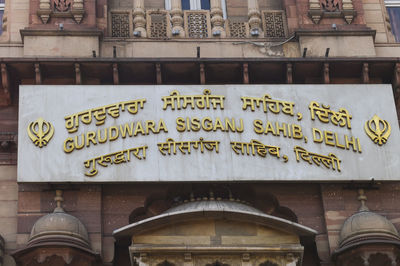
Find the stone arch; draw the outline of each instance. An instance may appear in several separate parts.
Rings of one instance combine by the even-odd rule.
[[[267,214],[253,207],[249,204],[232,197],[228,199],[217,198],[214,193],[210,193],[209,198],[196,197],[191,193],[190,198],[162,213],[131,224],[114,231],[113,235],[118,242],[122,239],[130,239],[129,252],[132,261],[138,260],[139,265],[154,265],[166,259],[175,262],[192,261],[194,265],[241,265],[242,260],[260,261],[260,258],[279,257],[282,264],[297,261],[301,264],[304,248],[300,239],[306,239],[313,242],[316,231],[288,220]]]
[[[265,262],[260,264],[259,266],[280,266],[278,264],[268,261]]]
[[[210,264],[206,264],[206,266],[229,266],[231,265],[227,264],[221,262],[217,260],[215,262]]]
[[[176,265],[172,263],[167,260],[165,260],[162,262],[157,264],[157,266],[174,266]]]
[[[392,266],[392,261],[388,256],[387,254],[379,253],[374,253],[376,254],[371,254],[368,259],[369,266]]]
[[[129,214],[129,223],[133,223],[159,214],[177,204],[179,204],[185,201],[191,201],[191,194],[195,200],[210,198],[210,191],[212,191],[214,198],[229,199],[233,199],[236,201],[246,202],[258,209],[270,215],[285,219],[294,222],[298,222],[297,216],[292,210],[285,206],[281,206],[275,195],[265,192],[261,194],[257,194],[251,186],[240,184],[223,185],[217,184],[183,184],[183,185],[172,187],[168,187],[164,193],[158,193],[151,195],[147,198],[142,206],[135,209]]]

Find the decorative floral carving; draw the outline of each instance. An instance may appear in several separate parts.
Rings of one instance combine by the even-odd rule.
[[[129,13],[112,13],[111,15],[112,31],[111,29],[112,37],[129,37],[130,30],[129,29]]]
[[[341,8],[341,4],[340,0],[320,0],[321,5],[324,10],[328,12],[332,12],[339,11]]]
[[[70,10],[71,8],[71,0],[53,0],[53,5],[54,11],[61,12],[66,12]]]

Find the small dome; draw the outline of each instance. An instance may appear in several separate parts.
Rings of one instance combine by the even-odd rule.
[[[361,244],[366,241],[372,242],[371,240],[377,243],[382,242],[391,241],[400,242],[400,238],[398,233],[396,229],[392,223],[384,217],[368,210],[364,210],[356,213],[347,219],[344,223],[340,232],[339,245],[339,249],[345,248],[347,246],[353,246]]]
[[[84,248],[89,248],[89,241],[88,234],[86,229],[80,220],[75,217],[64,212],[63,208],[57,207],[53,213],[44,216],[39,219],[34,225],[31,231],[30,237],[28,243],[28,245],[55,241],[60,242],[66,242],[77,245]]]

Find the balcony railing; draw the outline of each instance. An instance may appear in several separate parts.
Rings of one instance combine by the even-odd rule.
[[[210,12],[207,10],[185,10],[183,17],[184,20],[183,25],[185,32],[185,38],[200,39],[209,38],[213,38]],[[168,10],[146,10],[146,32],[147,38],[167,40],[166,39],[174,38],[172,32],[171,16]],[[261,10],[262,30],[262,34],[257,37],[272,38],[284,38],[288,36],[287,22],[285,14],[283,10]],[[109,36],[117,38],[133,38],[133,19],[131,10],[110,10],[110,19]],[[232,19],[225,19],[224,28],[226,32],[226,38],[248,38],[253,37],[250,33],[250,28],[248,22]]]

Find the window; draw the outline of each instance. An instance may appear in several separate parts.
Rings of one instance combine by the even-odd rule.
[[[210,10],[211,6],[210,4],[210,0],[181,0],[182,6],[182,10]],[[223,12],[223,16],[225,20],[226,18],[226,4],[225,0],[221,0],[221,5]],[[170,10],[171,8],[171,0],[165,0],[165,8],[166,10]]]
[[[5,6],[5,0],[0,0],[0,35],[2,34],[3,30],[3,18]]]
[[[395,36],[396,42],[400,42],[400,0],[385,0],[385,3],[390,20],[391,27],[393,35]]]

